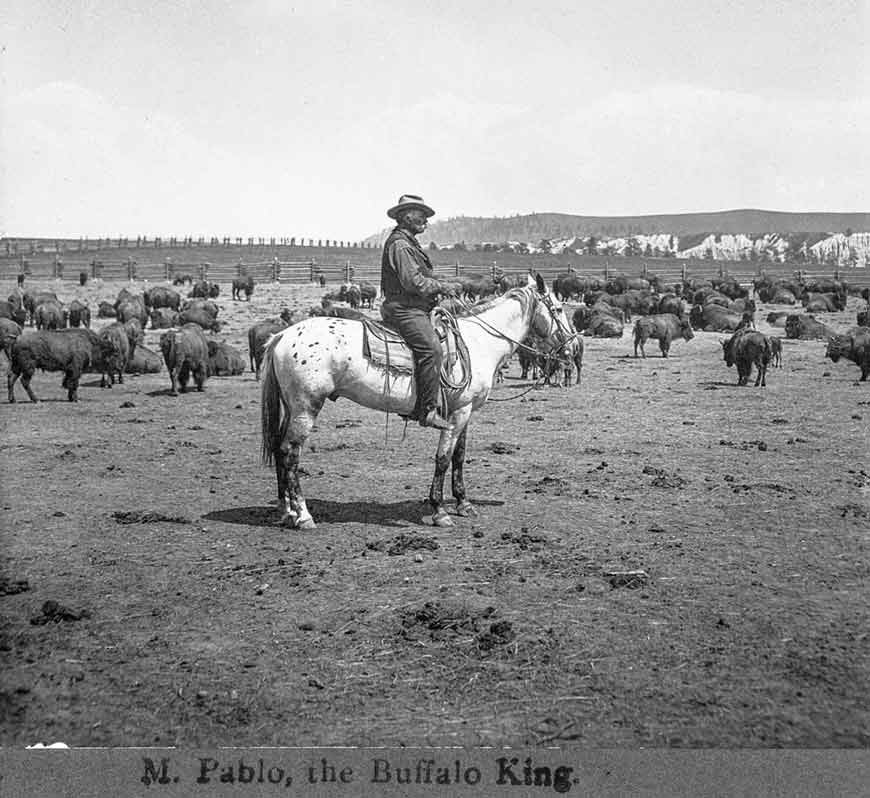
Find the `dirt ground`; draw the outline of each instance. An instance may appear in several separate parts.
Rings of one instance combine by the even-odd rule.
[[[303,487],[319,528],[302,533],[278,527],[273,472],[259,464],[259,390],[252,374],[208,380],[205,392],[169,397],[167,373],[132,377],[108,391],[87,375],[77,405],[66,402],[58,374],[38,374],[32,383],[42,403],[0,401],[2,534],[0,745],[62,741],[74,746],[363,745],[579,745],[591,747],[849,747],[870,745],[870,659],[868,583],[870,519],[870,383],[859,383],[855,364],[824,360],[824,343],[784,341],[782,368],[770,370],[767,388],[738,388],[713,332],[675,343],[666,361],[651,343],[646,360],[633,358],[628,330],[621,340],[588,339],[581,387],[529,390],[515,365],[492,401],[470,423],[466,484],[481,516],[444,529],[422,526],[437,433],[410,426],[342,400],[327,405],[303,458]],[[251,303],[232,302],[222,285],[221,318],[230,323],[219,336],[247,352],[244,333],[253,321],[317,301],[321,289],[259,285]],[[121,285],[61,286],[60,298],[113,299]],[[854,324],[856,299],[826,320],[840,331]],[[156,350],[159,331],[148,331],[146,345]],[[0,384],[5,385],[6,357],[0,356]]]

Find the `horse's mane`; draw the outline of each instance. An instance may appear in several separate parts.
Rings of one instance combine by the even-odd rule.
[[[531,296],[529,290],[530,286],[526,286],[519,288],[514,288],[509,290],[503,294],[487,301],[470,306],[465,306],[457,312],[452,313],[458,318],[465,318],[477,316],[503,303],[509,299],[516,299],[520,302],[524,315],[527,313],[531,303]]]

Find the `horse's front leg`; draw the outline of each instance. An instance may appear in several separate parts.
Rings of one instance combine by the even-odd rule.
[[[459,499],[456,490],[456,469],[457,456],[456,452],[460,440],[462,441],[459,461],[461,465],[464,460],[466,426],[471,413],[471,406],[469,405],[454,412],[451,416],[452,428],[442,431],[436,454],[436,469],[430,489],[429,501],[433,511],[432,523],[437,526],[451,526],[453,521],[443,506],[443,490],[445,477],[448,466],[452,460],[454,468],[453,476],[454,494]],[[464,499],[464,485],[462,481],[462,471],[460,465],[459,476],[459,483],[462,489],[462,494]]]
[[[478,511],[467,498],[463,474],[467,437],[467,424],[462,430],[457,440],[452,457],[452,491],[457,503],[457,514],[464,517],[477,517]]]

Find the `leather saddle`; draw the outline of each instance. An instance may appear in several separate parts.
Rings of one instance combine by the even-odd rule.
[[[412,375],[414,369],[413,354],[398,331],[382,322],[367,318],[363,322],[363,356],[373,364],[390,372],[405,375]],[[442,366],[441,381],[443,387],[452,387],[446,381],[462,354],[467,358],[467,352],[454,319],[437,306],[430,315],[430,319],[441,343],[442,351]]]

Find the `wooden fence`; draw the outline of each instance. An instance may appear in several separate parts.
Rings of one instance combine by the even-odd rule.
[[[85,253],[71,253],[63,256],[41,253],[35,256],[0,257],[0,279],[12,280],[22,273],[35,280],[56,279],[75,282],[83,272],[90,280],[168,282],[181,277],[227,284],[238,276],[249,275],[258,283],[305,284],[323,281],[330,283],[361,281],[380,284],[380,253],[356,251],[352,260],[332,254],[298,260],[299,247],[287,254],[295,257],[232,261],[231,257],[215,263],[168,257],[140,262],[127,251],[125,258],[119,260],[116,252],[112,258],[104,249],[97,258]],[[436,275],[445,279],[497,273],[521,275],[531,271],[540,273],[548,283],[571,268],[581,275],[603,279],[620,274],[628,276],[656,276],[668,286],[689,278],[707,278],[728,275],[747,285],[763,273],[775,277],[792,277],[799,273],[806,281],[822,277],[836,277],[858,287],[870,287],[870,269],[788,263],[735,262],[725,261],[588,256],[562,257],[516,256],[500,260],[492,260],[492,254],[462,253],[463,262],[451,259],[457,252],[432,252]]]

